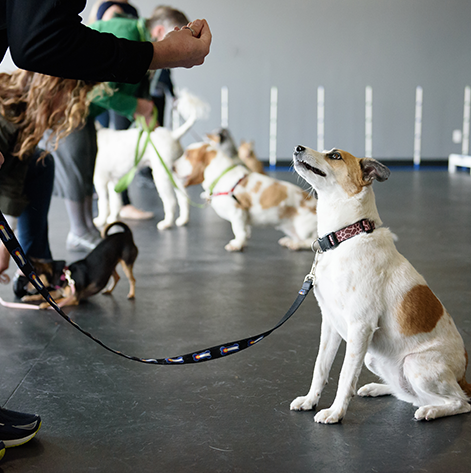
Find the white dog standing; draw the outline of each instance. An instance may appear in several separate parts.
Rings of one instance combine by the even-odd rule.
[[[95,224],[100,227],[118,220],[118,216],[122,206],[121,196],[113,190],[120,178],[133,168],[136,146],[139,134],[139,129],[133,128],[125,130],[100,129],[97,134],[98,150],[94,175],[94,183],[98,198],[98,215],[94,220]],[[139,164],[139,168],[147,166],[151,167],[155,185],[162,200],[164,211],[164,219],[157,224],[158,229],[162,230],[172,227],[175,222],[177,226],[182,226],[188,223],[189,217],[189,204],[188,199],[184,192],[175,190],[164,168],[153,147],[149,144],[142,159]],[[186,118],[185,123],[173,131],[163,127],[156,128],[151,134],[151,138],[167,167],[171,170],[174,161],[184,153],[179,140],[193,125],[197,119],[206,115],[208,108],[206,104],[186,91],[182,91],[177,103],[177,108],[180,114]],[[183,188],[177,177],[173,175],[174,179],[179,187]],[[178,202],[179,216],[175,221]],[[145,133],[141,140],[141,147],[145,139]]]
[[[198,184],[202,184],[207,198],[218,215],[231,223],[234,237],[224,248],[228,251],[242,251],[250,235],[250,225],[272,225],[287,235],[279,240],[280,244],[293,250],[310,249],[313,241],[317,236],[316,199],[305,192],[296,185],[261,174],[249,171],[245,166],[238,164],[222,150],[205,143],[196,143],[187,148],[183,157],[177,160],[174,167],[178,175],[185,180],[185,186]]]
[[[467,354],[461,337],[451,317],[427,285],[424,279],[395,248],[391,232],[382,226],[377,210],[372,185],[373,180],[383,181],[389,177],[389,169],[373,159],[359,159],[341,150],[320,153],[298,145],[294,153],[294,168],[318,193],[318,234],[324,236],[317,241],[323,252],[316,255],[315,280],[314,292],[322,312],[321,338],[311,388],[306,396],[299,397],[291,403],[291,410],[311,410],[317,405],[342,338],[346,343],[346,351],[335,399],[331,407],[320,411],[315,416],[315,421],[322,423],[337,423],[344,417],[351,398],[354,394],[363,363],[385,382],[368,384],[358,391],[359,396],[378,396],[391,394],[418,407],[414,415],[417,420],[431,420],[439,417],[469,412],[471,407],[468,401],[471,394],[471,386],[466,381]]]

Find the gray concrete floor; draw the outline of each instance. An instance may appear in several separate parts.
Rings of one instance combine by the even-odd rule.
[[[471,417],[464,415],[421,423],[413,421],[414,407],[390,397],[371,399],[354,398],[342,424],[328,426],[315,424],[312,412],[290,412],[289,402],[308,391],[319,338],[320,312],[311,294],[294,317],[266,340],[239,354],[199,365],[177,366],[144,365],[117,357],[86,338],[52,311],[38,312],[0,308],[0,403],[7,408],[40,413],[44,423],[36,438],[24,446],[8,450],[0,465],[0,472],[212,472],[426,472],[467,472],[471,463]],[[230,255],[223,248],[231,237],[230,225],[217,217],[211,208],[192,208],[189,226],[158,233],[155,220],[130,223],[140,252],[134,271],[137,279],[137,300],[127,301],[127,283],[123,277],[112,297],[98,295],[67,311],[76,322],[113,347],[136,356],[163,358],[256,334],[274,326],[291,304],[312,264],[312,252],[292,253],[276,244],[281,234],[273,229],[256,229],[245,252]],[[453,316],[470,351],[471,347],[471,176],[463,172],[454,175],[434,170],[410,171],[392,168],[391,179],[375,186],[379,211],[385,224],[399,236],[398,249],[416,266]],[[55,258],[72,262],[82,255],[65,252],[67,220],[63,202],[54,199],[50,215],[50,233]],[[134,182],[130,191],[135,203],[162,216],[162,208],[153,188],[141,188]],[[339,353],[319,407],[327,407],[334,398],[342,357]],[[2,286],[0,296],[12,301],[11,286]],[[277,172],[276,177],[297,182],[296,176],[288,172]],[[376,377],[364,370],[359,383],[374,381]],[[191,194],[196,200],[200,190],[194,188]]]

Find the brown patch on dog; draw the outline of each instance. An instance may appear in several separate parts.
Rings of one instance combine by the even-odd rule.
[[[263,191],[260,197],[260,204],[262,209],[266,209],[277,206],[286,199],[288,195],[286,186],[277,182],[275,182]]]
[[[310,205],[314,199],[313,196],[304,191],[302,191],[302,198],[300,202],[300,207],[304,208],[308,208],[308,210],[314,214],[316,214],[317,210],[316,206]]]
[[[257,181],[252,189],[253,194],[254,193],[258,193],[262,185],[262,182],[261,181]]]
[[[284,206],[279,209],[279,218],[282,219],[290,219],[294,217],[298,212],[297,208],[293,206]]]
[[[412,336],[421,333],[432,331],[444,313],[443,306],[427,285],[417,285],[410,290],[405,296],[398,310],[397,317],[401,333],[407,336]]]
[[[364,186],[371,185],[371,182],[366,182],[363,178],[363,172],[360,163],[360,159],[359,159],[347,152],[339,150],[338,149],[343,159],[334,160],[326,156],[325,159],[336,175],[337,181],[350,197],[361,192]]]
[[[236,198],[237,201],[236,206],[237,208],[241,208],[245,210],[248,210],[252,205],[252,198],[249,192],[243,192],[242,193],[234,194]]]
[[[185,187],[202,183],[204,179],[204,171],[211,161],[215,158],[217,151],[213,149],[208,150],[210,144],[204,144],[197,148],[190,148],[185,151],[185,158],[191,163],[192,171],[188,177],[185,183]]]

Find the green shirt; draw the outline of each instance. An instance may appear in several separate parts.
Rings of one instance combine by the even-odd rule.
[[[105,96],[94,99],[90,107],[90,116],[95,117],[105,110],[112,109],[132,120],[137,106],[137,93],[140,84],[128,84],[113,82],[109,82],[110,87],[116,92],[110,96]],[[106,21],[101,20],[94,23],[89,27],[103,33],[110,33],[117,37],[135,41],[151,41],[150,34],[145,24],[146,20],[142,18],[138,19],[134,19],[121,17],[115,17]]]

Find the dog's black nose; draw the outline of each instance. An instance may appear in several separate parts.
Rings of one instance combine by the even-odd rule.
[[[307,149],[303,146],[299,145],[295,147],[294,154],[296,155],[301,153]]]

